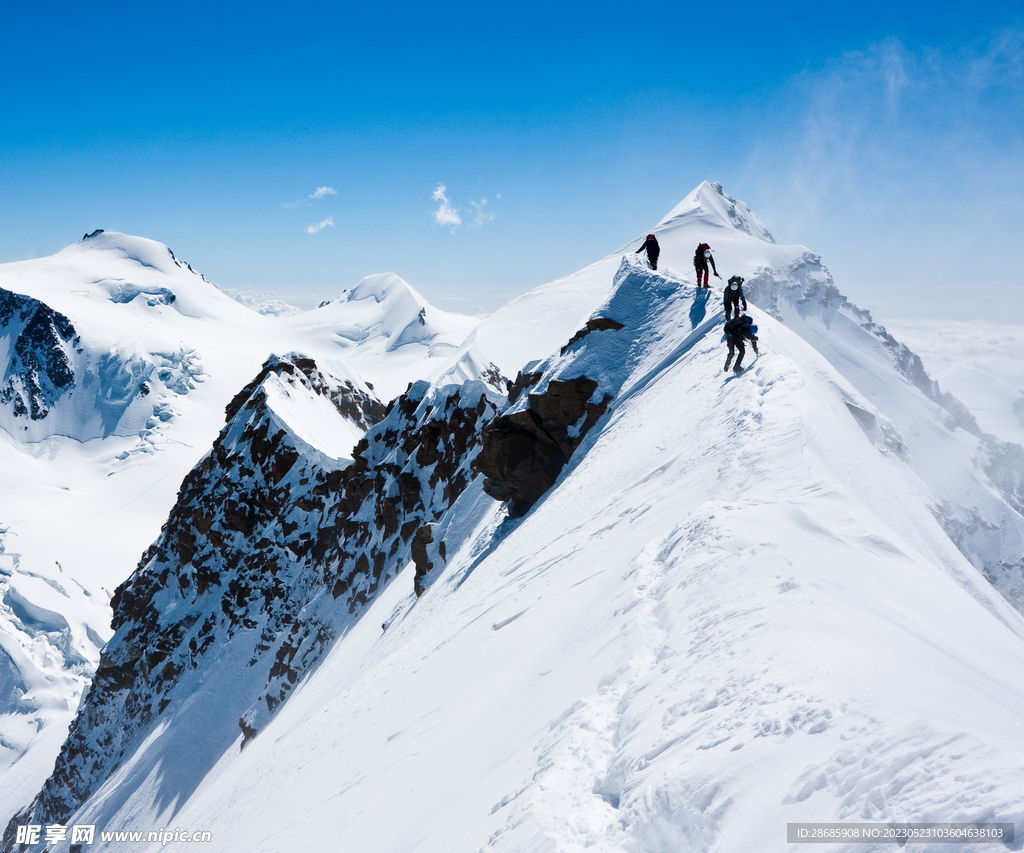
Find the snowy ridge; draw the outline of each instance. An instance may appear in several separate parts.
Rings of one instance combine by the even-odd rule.
[[[928,501],[947,533],[967,557],[1019,610],[1024,608],[1024,448],[983,433],[968,410],[928,376],[919,358],[841,294],[820,257],[802,246],[779,246],[745,205],[725,194],[720,185],[704,182],[653,229],[662,247],[660,266],[667,276],[689,284],[693,282],[692,255],[699,242],[711,243],[722,282],[734,273],[744,276],[747,299],[795,331],[874,405],[875,429],[895,427],[907,449],[907,461],[934,492]],[[609,297],[611,283],[623,256],[633,259],[640,239],[575,274],[524,295],[483,321],[462,347],[511,376],[530,361],[542,359],[580,328],[588,316],[580,307],[598,305]],[[709,304],[721,305],[721,291],[716,287],[708,297]]]
[[[727,223],[732,227],[756,239],[771,243],[776,242],[771,234],[761,221],[744,203],[733,198],[725,193],[720,182],[710,183],[705,181],[688,197],[681,202],[658,223],[657,229],[670,229],[677,220],[691,222],[695,219],[713,227],[718,227],[723,223]]]
[[[217,850],[273,850],[314,845],[328,824],[333,843],[366,851],[536,851],[784,850],[786,821],[1011,821],[1024,828],[1019,718],[1022,691],[1005,677],[1024,663],[1024,622],[955,549],[926,506],[928,487],[909,469],[894,435],[856,414],[878,410],[805,342],[766,314],[756,316],[772,349],[739,377],[723,374],[718,308],[681,280],[624,264],[594,318],[614,317],[623,327],[590,332],[539,366],[546,384],[594,375],[601,395],[615,392],[604,415],[578,445],[553,487],[520,519],[512,520],[472,482],[432,529],[445,544],[446,566],[418,601],[410,590],[413,566],[378,598],[245,751],[228,750],[186,803],[138,798],[116,813],[117,787],[89,801],[80,819],[104,818],[120,827],[169,824],[212,827]]]
[[[1024,448],[983,433],[967,408],[928,376],[919,357],[841,295],[818,257],[807,254],[784,270],[759,269],[745,285],[750,299],[795,330],[874,403],[905,436],[909,463],[934,492],[932,510],[956,545],[1019,611],[1024,608]]]

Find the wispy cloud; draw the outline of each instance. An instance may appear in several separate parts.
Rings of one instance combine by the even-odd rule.
[[[470,226],[476,228],[481,228],[485,223],[494,220],[496,215],[487,209],[487,198],[485,197],[479,201],[471,201],[471,205],[473,209],[473,216],[470,222]]]
[[[307,228],[307,233],[311,234],[315,234],[327,227],[334,227],[333,216],[330,216],[318,223],[310,224]]]
[[[438,225],[456,227],[462,224],[462,220],[457,209],[452,207],[450,201],[445,194],[447,187],[439,183],[432,195],[432,200],[438,203],[437,209],[432,212],[433,217]]]
[[[295,201],[283,203],[283,207],[287,209],[293,209],[307,205],[312,201],[316,201],[330,195],[337,195],[337,191],[333,187],[324,186],[320,187],[316,187],[314,192],[306,197]]]
[[[893,316],[948,315],[983,316],[988,309],[964,299],[963,246],[985,245],[986,268],[1013,268],[1019,264],[1019,225],[1024,204],[1024,145],[1021,141],[1020,94],[1024,68],[1024,28],[999,32],[988,41],[917,48],[893,38],[834,58],[817,71],[806,71],[780,92],[778,103],[764,113],[785,121],[766,125],[747,167],[748,183],[758,187],[755,202],[764,209],[782,242],[800,242],[822,252],[843,291],[856,301],[878,300],[872,307]]]
[[[464,213],[454,206],[446,194],[448,188],[443,184],[438,184],[432,195],[432,200],[437,203],[437,208],[431,212],[436,224],[444,226],[450,226],[453,230],[465,223],[470,228],[476,229],[495,219],[497,215],[488,208],[488,199],[484,197],[478,201],[470,200],[468,209]],[[500,195],[496,194],[496,198],[500,199]]]

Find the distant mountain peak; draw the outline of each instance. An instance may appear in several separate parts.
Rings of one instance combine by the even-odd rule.
[[[658,229],[668,229],[696,219],[704,220],[708,226],[713,228],[726,227],[740,231],[765,242],[775,243],[773,236],[757,216],[741,201],[735,199],[725,193],[721,183],[704,181],[659,222]]]
[[[125,259],[136,262],[145,267],[169,274],[174,274],[176,270],[185,270],[209,283],[209,279],[193,269],[189,263],[177,257],[169,247],[155,240],[102,229],[98,229],[84,235],[82,240],[65,248],[62,252],[85,251],[98,251],[111,252]]]

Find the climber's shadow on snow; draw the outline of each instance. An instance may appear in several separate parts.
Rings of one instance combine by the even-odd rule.
[[[689,311],[689,318],[691,325],[691,329],[695,329],[705,319],[710,290],[698,287]]]
[[[723,385],[737,379],[741,378],[752,370],[759,360],[760,356],[758,353],[750,362],[750,363],[744,366],[743,370],[737,373],[730,370],[723,382]]]

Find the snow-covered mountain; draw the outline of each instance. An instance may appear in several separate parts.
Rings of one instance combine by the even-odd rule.
[[[332,384],[323,406],[308,405],[282,388],[268,388],[296,443],[348,459],[367,427],[379,419],[388,400],[447,361],[477,321],[436,310],[396,275],[372,275],[316,311],[280,318],[262,316],[230,299],[160,243],[123,234],[98,231],[51,257],[0,266],[0,461],[5,476],[0,498],[0,813],[9,816],[24,800],[24,790],[42,785],[111,631],[110,595],[130,574],[172,510],[181,480],[210,448],[224,424],[225,408],[274,354],[282,358],[297,348],[317,360],[317,371]]]
[[[351,296],[319,309],[353,350],[333,365],[312,346],[283,348],[242,382],[212,447],[186,478],[163,529],[113,597],[114,632],[49,781],[7,827],[3,849],[17,849],[17,827],[95,825],[98,831],[211,831],[211,849],[281,851],[324,844],[363,851],[784,850],[787,821],[1003,821],[1024,833],[1021,667],[1024,663],[1022,449],[982,432],[967,409],[932,383],[916,357],[841,295],[818,258],[802,247],[777,246],[757,217],[714,185],[702,184],[658,225],[663,269],[652,272],[626,247],[576,274],[520,297],[456,341],[436,345],[414,325],[430,316],[405,299],[393,326],[372,308],[388,298],[390,280],[363,280]],[[720,292],[696,289],[687,264],[699,241],[712,244],[721,275],[743,274],[762,347],[743,374],[722,373]],[[439,359],[373,425],[378,378],[361,379],[389,350],[385,333]],[[371,310],[351,322],[329,314],[350,300]],[[316,311],[290,320],[317,341]],[[497,393],[499,376],[517,377],[506,397]]]

